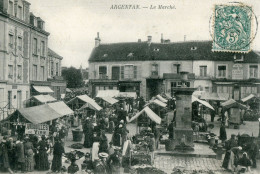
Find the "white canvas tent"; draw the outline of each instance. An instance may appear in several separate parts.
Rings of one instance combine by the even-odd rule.
[[[160,95],[159,94],[155,97],[157,98],[161,101],[165,103],[167,103],[169,101],[167,100]]]
[[[110,98],[117,97],[119,94],[119,90],[99,90],[96,97],[100,98],[107,97],[112,97]]]
[[[201,100],[194,96],[192,96],[192,103],[196,101],[209,108],[213,110],[215,110],[208,102]]]
[[[158,124],[161,124],[161,118],[156,114],[147,106],[142,110],[129,120],[129,122],[131,122],[136,119],[142,114],[145,112],[148,117],[152,120]]]
[[[145,105],[147,106],[151,104],[155,104],[164,108],[168,105],[167,104],[162,102],[163,101],[161,101],[157,99],[151,101],[147,104]]]

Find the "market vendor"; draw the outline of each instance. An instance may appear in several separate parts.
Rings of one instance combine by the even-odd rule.
[[[109,156],[107,163],[111,173],[114,174],[120,174],[120,168],[121,164],[120,157],[120,152],[121,148],[119,147],[115,147],[114,152],[113,154]]]
[[[94,167],[94,173],[97,174],[108,174],[109,172],[109,170],[107,162],[108,154],[106,153],[99,153],[99,160],[96,161]]]
[[[91,154],[87,152],[85,155],[85,160],[83,162],[82,166],[82,170],[86,169],[87,170],[93,170],[93,163],[91,159]]]

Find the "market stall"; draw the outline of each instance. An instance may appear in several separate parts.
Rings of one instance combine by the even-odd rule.
[[[43,94],[39,95],[33,96],[31,98],[25,101],[26,103],[26,107],[38,106],[39,105],[51,102],[57,101],[58,100],[53,97],[49,95],[41,95]]]
[[[14,135],[17,130],[18,129],[23,130],[22,134],[31,134],[44,135],[48,135],[49,133],[49,129],[50,121],[63,117],[67,115],[73,114],[73,111],[63,102],[56,102],[54,103],[50,103],[42,105],[26,108],[17,109],[15,112],[4,120],[2,122],[6,123],[12,131],[12,135]]]
[[[246,110],[248,109],[247,106],[244,105],[239,103],[232,99],[231,99],[227,101],[221,104],[221,105],[223,109],[223,111],[228,113],[228,122],[230,126],[232,124],[237,126],[240,125],[241,121],[241,110]]]
[[[243,103],[249,107],[249,111],[248,109],[246,113],[245,111],[244,117],[244,120],[247,121],[257,121],[259,117],[260,113],[260,97],[255,96],[257,95],[251,94],[250,95],[240,100],[243,102]]]
[[[167,103],[169,101],[167,100],[160,95],[158,94],[156,97],[156,98],[165,103]]]

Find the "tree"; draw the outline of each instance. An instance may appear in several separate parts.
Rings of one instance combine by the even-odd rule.
[[[62,75],[67,82],[67,87],[70,88],[75,88],[82,87],[83,85],[83,80],[82,75],[80,69],[76,69],[75,67],[71,67],[69,68],[63,69],[62,71]]]

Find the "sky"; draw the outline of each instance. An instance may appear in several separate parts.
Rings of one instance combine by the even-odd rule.
[[[164,39],[169,39],[173,42],[179,42],[184,41],[184,35],[186,35],[186,41],[201,40],[212,40],[211,36],[213,23],[211,19],[214,11],[214,4],[227,4],[233,1],[223,0],[198,0],[194,1],[186,0],[99,0],[26,0],[31,3],[30,10],[35,15],[41,17],[45,22],[45,30],[50,33],[48,44],[49,47],[63,57],[62,66],[69,66],[80,67],[81,64],[83,68],[88,67],[88,59],[95,45],[95,38],[98,32],[100,33],[101,43],[136,42],[140,39],[146,41],[148,35],[152,36],[152,42],[160,42],[162,32]],[[252,6],[256,18],[260,19],[260,0],[240,0],[247,5]],[[117,9],[110,9],[112,5],[138,5],[142,8],[137,10]],[[253,50],[260,50],[260,34],[258,33],[253,41],[252,46]],[[150,5],[158,7],[158,5],[171,5],[175,9],[150,9]],[[257,33],[255,19],[253,23],[254,33]]]

